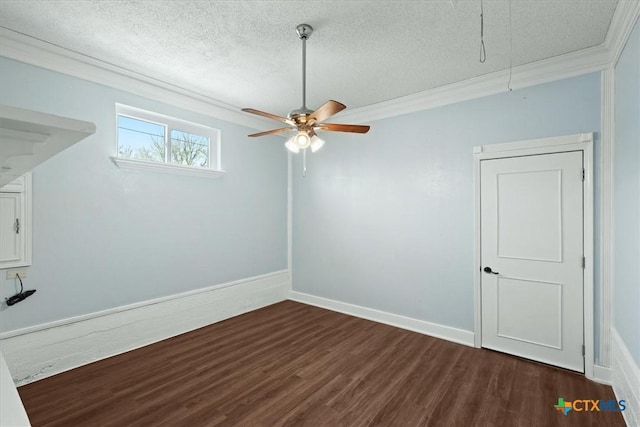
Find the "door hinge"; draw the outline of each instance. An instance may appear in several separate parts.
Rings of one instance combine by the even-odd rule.
[[[585,346],[583,343],[582,348],[582,356],[585,356]]]
[[[585,269],[586,267],[586,259],[583,255],[582,260],[582,268]]]
[[[583,167],[581,174],[581,180],[584,181],[585,181],[585,170]]]
[[[20,222],[19,218],[16,218],[15,225],[15,230],[16,234],[20,234]]]

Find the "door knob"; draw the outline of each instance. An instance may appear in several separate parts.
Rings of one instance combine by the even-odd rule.
[[[492,271],[491,267],[487,267],[489,266],[485,267],[483,271],[486,273],[493,274],[499,275],[498,274],[500,273]]]

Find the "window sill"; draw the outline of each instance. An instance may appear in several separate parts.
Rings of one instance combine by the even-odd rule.
[[[225,171],[201,168],[195,168],[186,166],[171,164],[144,161],[140,160],[116,157],[111,157],[112,161],[120,168],[126,170],[148,171],[153,172],[181,175],[202,177],[207,178],[220,178],[225,175]]]

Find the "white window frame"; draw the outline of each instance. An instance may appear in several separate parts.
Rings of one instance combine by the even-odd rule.
[[[138,108],[116,103],[115,108],[116,156],[110,157],[116,165],[122,169],[145,171],[214,178],[222,177],[225,173],[221,168],[221,131],[218,129],[149,111]],[[119,146],[118,139],[118,116],[129,117],[133,119],[141,120],[160,125],[165,127],[165,143],[167,147],[164,162],[158,162],[122,157],[117,154]],[[170,162],[171,144],[171,130],[177,130],[208,137],[210,142],[208,167],[196,167],[178,164]]]

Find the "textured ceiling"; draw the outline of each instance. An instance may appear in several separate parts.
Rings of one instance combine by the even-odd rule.
[[[301,43],[295,33],[296,24],[305,22],[316,29],[307,44],[307,105],[313,109],[329,99],[337,99],[353,109],[508,68],[510,60],[510,32],[512,36],[512,62],[515,66],[598,45],[603,43],[617,2],[608,0],[502,1],[484,0],[486,63],[479,64],[480,0],[418,1],[27,1],[0,0],[0,25],[7,28],[198,93],[237,107],[252,107],[283,115],[301,105]]]

